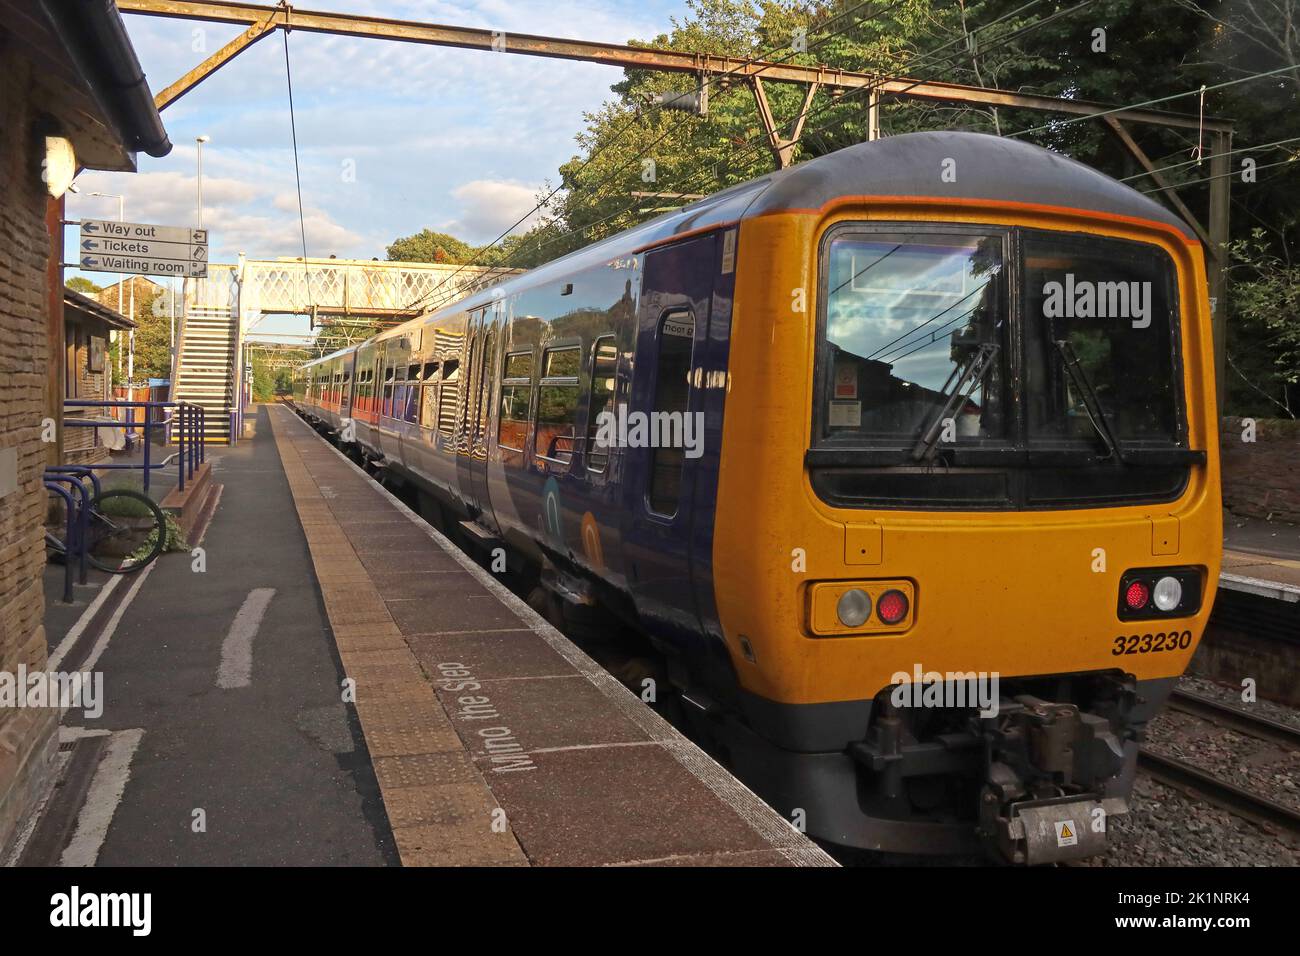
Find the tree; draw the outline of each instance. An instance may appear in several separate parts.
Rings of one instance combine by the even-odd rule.
[[[576,136],[581,153],[560,167],[562,191],[548,209],[549,217],[517,241],[501,259],[512,266],[527,266],[556,257],[645,220],[654,208],[675,204],[673,199],[637,201],[632,192],[709,193],[769,172],[773,165],[750,85],[724,77],[710,83],[708,116],[697,116],[650,106],[657,94],[693,90],[695,78],[631,69],[612,89],[617,97],[586,117],[586,128]],[[910,0],[868,9],[854,0],[842,0],[817,8],[785,0],[688,0],[689,17],[671,20],[672,30],[642,44],[651,48],[718,53],[905,76],[911,70],[930,79],[996,84],[1006,77],[1051,66],[1042,57],[1027,53],[1011,35],[1030,21],[1004,0],[965,0],[955,5],[936,6],[927,0]],[[844,147],[867,138],[867,97],[859,92],[833,98],[822,93],[810,105],[796,161]],[[882,112],[891,133],[941,126],[997,132],[998,115],[984,110],[890,104]],[[802,87],[768,81],[763,87],[782,133],[787,134],[802,110]],[[977,22],[997,25],[977,35]]]
[[[1229,303],[1235,326],[1228,345],[1228,388],[1234,412],[1262,417],[1296,417],[1293,399],[1300,381],[1300,264],[1279,259],[1265,230],[1256,228],[1248,239],[1232,243],[1232,279],[1229,285]]]
[[[65,281],[65,286],[69,289],[82,294],[89,295],[102,291],[102,288],[83,276],[75,276]]]
[[[389,261],[401,261],[458,264],[466,263],[472,260],[475,250],[465,242],[451,235],[425,229],[415,235],[399,238],[387,247],[387,257]]]

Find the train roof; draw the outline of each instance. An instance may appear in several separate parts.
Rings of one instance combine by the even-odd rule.
[[[1193,242],[1196,236],[1182,219],[1142,193],[1076,160],[1019,140],[972,132],[931,131],[905,134],[857,144],[732,187],[472,294],[378,335],[375,339],[388,338],[435,315],[460,313],[491,301],[493,290],[506,294],[550,281],[682,235],[766,214],[817,209],[846,196],[981,200],[1070,209],[1156,222],[1173,228]],[[944,181],[944,160],[951,160],[952,181]]]
[[[985,200],[1070,209],[1152,221],[1173,227],[1192,241],[1197,236],[1181,218],[1144,194],[1076,160],[1019,140],[978,133],[934,131],[907,134],[855,145],[767,176],[768,185],[746,211],[746,217],[799,209],[815,210],[843,196],[898,197],[937,199]],[[944,160],[952,160],[953,181],[947,183],[942,176]]]
[[[356,350],[358,345],[350,345],[343,348],[317,358],[303,364],[300,368],[306,368],[342,357]]]

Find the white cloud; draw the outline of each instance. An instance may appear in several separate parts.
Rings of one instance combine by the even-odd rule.
[[[585,111],[597,110],[623,72],[594,64],[413,44],[295,32],[289,35],[301,184],[309,254],[371,258],[396,238],[427,227],[448,231],[474,243],[490,241],[534,207],[540,184],[572,156]],[[204,150],[204,223],[211,231],[213,262],[231,262],[240,251],[250,256],[293,256],[301,253],[297,192],[285,81],[283,37],[277,32],[232,60],[162,114],[175,149],[161,160],[140,156],[140,175],[87,173],[80,178],[82,196],[69,198],[68,217],[115,218],[115,202],[84,198],[89,190],[126,194],[126,219],[179,225],[194,222],[196,135],[213,137]],[[551,0],[312,0],[315,9],[615,42],[666,31],[669,15],[684,13],[685,0],[573,0],[559,7]],[[240,32],[238,26],[128,15],[124,20],[155,92]],[[194,49],[195,29],[205,48]]]
[[[527,214],[528,218],[514,231],[523,232],[536,222],[538,215],[533,210],[537,202],[540,187],[509,181],[474,180],[455,188],[451,194],[460,203],[460,212],[455,218],[445,223],[441,228],[471,243],[480,244],[493,240]]]

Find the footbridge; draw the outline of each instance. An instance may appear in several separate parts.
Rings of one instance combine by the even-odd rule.
[[[248,383],[249,349],[258,339],[257,326],[267,314],[310,316],[311,334],[302,344],[309,349],[321,328],[361,329],[400,322],[498,281],[515,271],[464,265],[322,258],[249,259],[241,256],[236,264],[210,264],[207,277],[185,280],[184,305],[173,361],[174,399],[197,403],[207,410],[209,440],[225,443],[237,435]]]

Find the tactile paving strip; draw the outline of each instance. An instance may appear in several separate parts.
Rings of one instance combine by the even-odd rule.
[[[269,414],[347,674],[357,678],[357,708],[404,865],[484,864],[585,865],[615,864],[835,866],[834,861],[502,585],[285,408],[272,407]],[[478,690],[466,697],[451,674],[467,673]]]

